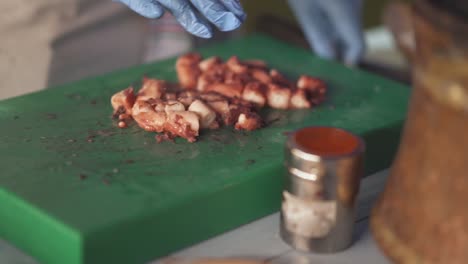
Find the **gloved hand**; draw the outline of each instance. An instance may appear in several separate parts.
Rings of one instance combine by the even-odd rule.
[[[324,58],[333,59],[338,59],[338,56],[342,56],[345,64],[352,65],[358,63],[364,53],[365,45],[361,28],[361,20],[362,0],[289,0],[289,4],[296,15],[307,39],[316,54]]]
[[[238,0],[113,0],[127,5],[131,9],[143,16],[154,19],[162,16],[166,10],[173,14],[177,20],[186,30],[195,35],[204,38],[210,38],[213,33],[209,21],[222,31],[230,31],[239,27],[245,19],[246,15],[243,10]]]

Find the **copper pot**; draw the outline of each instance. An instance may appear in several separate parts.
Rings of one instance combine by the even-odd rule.
[[[410,12],[401,12],[400,15],[410,14],[410,19],[400,21],[411,21],[410,28],[401,31],[413,34],[415,46],[408,45],[404,46],[412,65],[414,89],[400,147],[385,189],[372,212],[371,223],[372,232],[383,251],[396,263],[468,263],[468,257],[468,25],[467,16],[459,15],[468,13],[467,3],[459,0],[441,1],[417,0],[411,7]],[[403,45],[412,41],[402,41],[401,35],[396,34],[397,42]],[[461,5],[455,6],[456,1]],[[443,2],[452,2],[447,5]]]

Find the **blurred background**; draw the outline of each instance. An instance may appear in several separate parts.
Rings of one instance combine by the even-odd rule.
[[[158,20],[151,20],[141,17],[125,8],[120,4],[105,0],[85,0],[76,5],[74,0],[37,0],[37,7],[31,7],[31,1],[8,1],[0,4],[0,9],[4,10],[10,8],[11,12],[7,12],[6,18],[0,19],[0,33],[7,39],[0,46],[0,99],[3,99],[94,76],[144,63],[150,63],[182,53],[191,49],[248,34],[263,33],[290,43],[300,48],[310,49],[286,1],[278,0],[242,0],[248,18],[241,29],[227,34],[218,32],[213,39],[205,40],[195,38],[183,31],[169,14]],[[367,47],[367,53],[360,68],[403,82],[409,82],[408,66],[402,55],[397,49],[390,32],[382,22],[382,17],[386,4],[390,1],[378,1],[364,0],[365,5],[363,17]],[[27,3],[30,10],[24,10]],[[21,27],[17,26],[19,20]]]

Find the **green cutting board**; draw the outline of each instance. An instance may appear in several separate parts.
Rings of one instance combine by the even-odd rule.
[[[389,166],[396,150],[409,96],[409,88],[361,71],[348,69],[338,64],[317,59],[309,52],[266,37],[256,35],[199,50],[203,55],[238,56],[242,59],[255,58],[262,59],[293,78],[305,73],[321,77],[330,85],[329,101],[313,110],[288,111],[267,111],[263,114],[270,121],[266,128],[249,133],[234,131],[230,128],[202,133],[198,143],[191,144],[181,140],[156,144],[153,134],[144,132],[134,124],[122,131],[111,118],[110,95],[132,84],[138,85],[143,75],[175,81],[174,59],[142,66],[0,102],[0,235],[44,263],[70,264],[81,263],[142,263],[190,245],[279,210],[283,175],[282,166],[285,132],[308,125],[326,125],[344,128],[363,136],[367,144],[366,172],[371,173]]]

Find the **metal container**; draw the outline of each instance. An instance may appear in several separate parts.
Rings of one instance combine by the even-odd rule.
[[[411,22],[404,31],[415,35],[396,35],[400,43],[415,43],[405,47],[413,66],[413,75],[414,89],[400,147],[384,191],[372,213],[371,222],[372,231],[380,247],[395,263],[468,263],[468,257],[468,158],[468,2],[464,0],[437,1],[416,0],[409,12],[400,12],[399,15],[409,14]]]
[[[283,198],[281,212],[281,236],[285,242],[300,251],[322,253],[330,253],[343,250],[351,245],[355,218],[355,203],[363,170],[363,163],[364,143],[359,137],[339,128],[327,127],[308,127],[298,130],[290,135],[286,145],[285,152],[286,183],[283,193]]]

